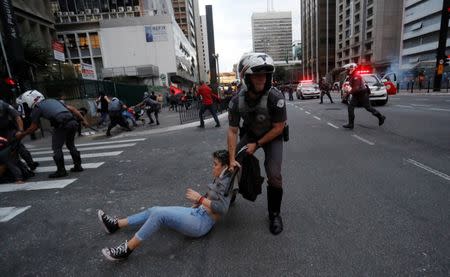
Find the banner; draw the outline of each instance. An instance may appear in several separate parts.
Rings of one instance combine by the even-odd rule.
[[[154,25],[150,26],[144,26],[145,30],[146,42],[152,42],[163,41],[167,41],[168,39],[167,29],[166,25]]]
[[[55,60],[58,60],[63,62],[65,61],[64,46],[63,44],[57,41],[53,41],[52,43],[52,47]]]
[[[94,66],[90,64],[85,63],[81,63],[81,68],[82,78],[85,79],[96,80],[96,74]]]

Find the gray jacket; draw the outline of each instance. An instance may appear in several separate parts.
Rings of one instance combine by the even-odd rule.
[[[226,167],[219,177],[214,179],[213,183],[207,185],[209,189],[207,195],[208,199],[211,200],[211,208],[212,212],[217,214],[224,215],[227,213],[230,203],[231,197],[230,193],[226,198],[224,195],[226,191],[231,180],[231,175],[229,171]]]

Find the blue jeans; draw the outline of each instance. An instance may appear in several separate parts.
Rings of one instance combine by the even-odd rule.
[[[139,213],[127,217],[128,223],[130,226],[143,224],[142,226],[134,236],[141,241],[146,239],[163,226],[173,229],[187,236],[194,237],[200,237],[208,233],[214,225],[214,221],[202,206],[198,208],[191,208],[175,206],[170,207],[153,207]]]
[[[203,115],[207,109],[208,110],[209,110],[217,125],[220,125],[220,123],[218,119],[216,111],[215,106],[214,104],[208,105],[206,105],[202,104],[200,108],[199,114],[200,120],[200,125],[203,126],[204,124],[204,120]]]

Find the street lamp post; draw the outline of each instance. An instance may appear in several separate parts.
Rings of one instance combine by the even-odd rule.
[[[215,57],[217,68],[217,74],[218,82],[218,86],[220,86],[220,77],[219,62],[219,54],[217,53],[215,54],[213,54],[214,59]]]

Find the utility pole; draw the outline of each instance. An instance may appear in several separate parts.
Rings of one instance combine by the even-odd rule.
[[[444,71],[445,62],[447,57],[445,52],[446,48],[446,43],[448,30],[448,26],[450,9],[450,0],[443,0],[443,7],[441,13],[441,22],[439,36],[439,41],[436,58],[436,66],[433,91],[440,91],[443,71]]]

